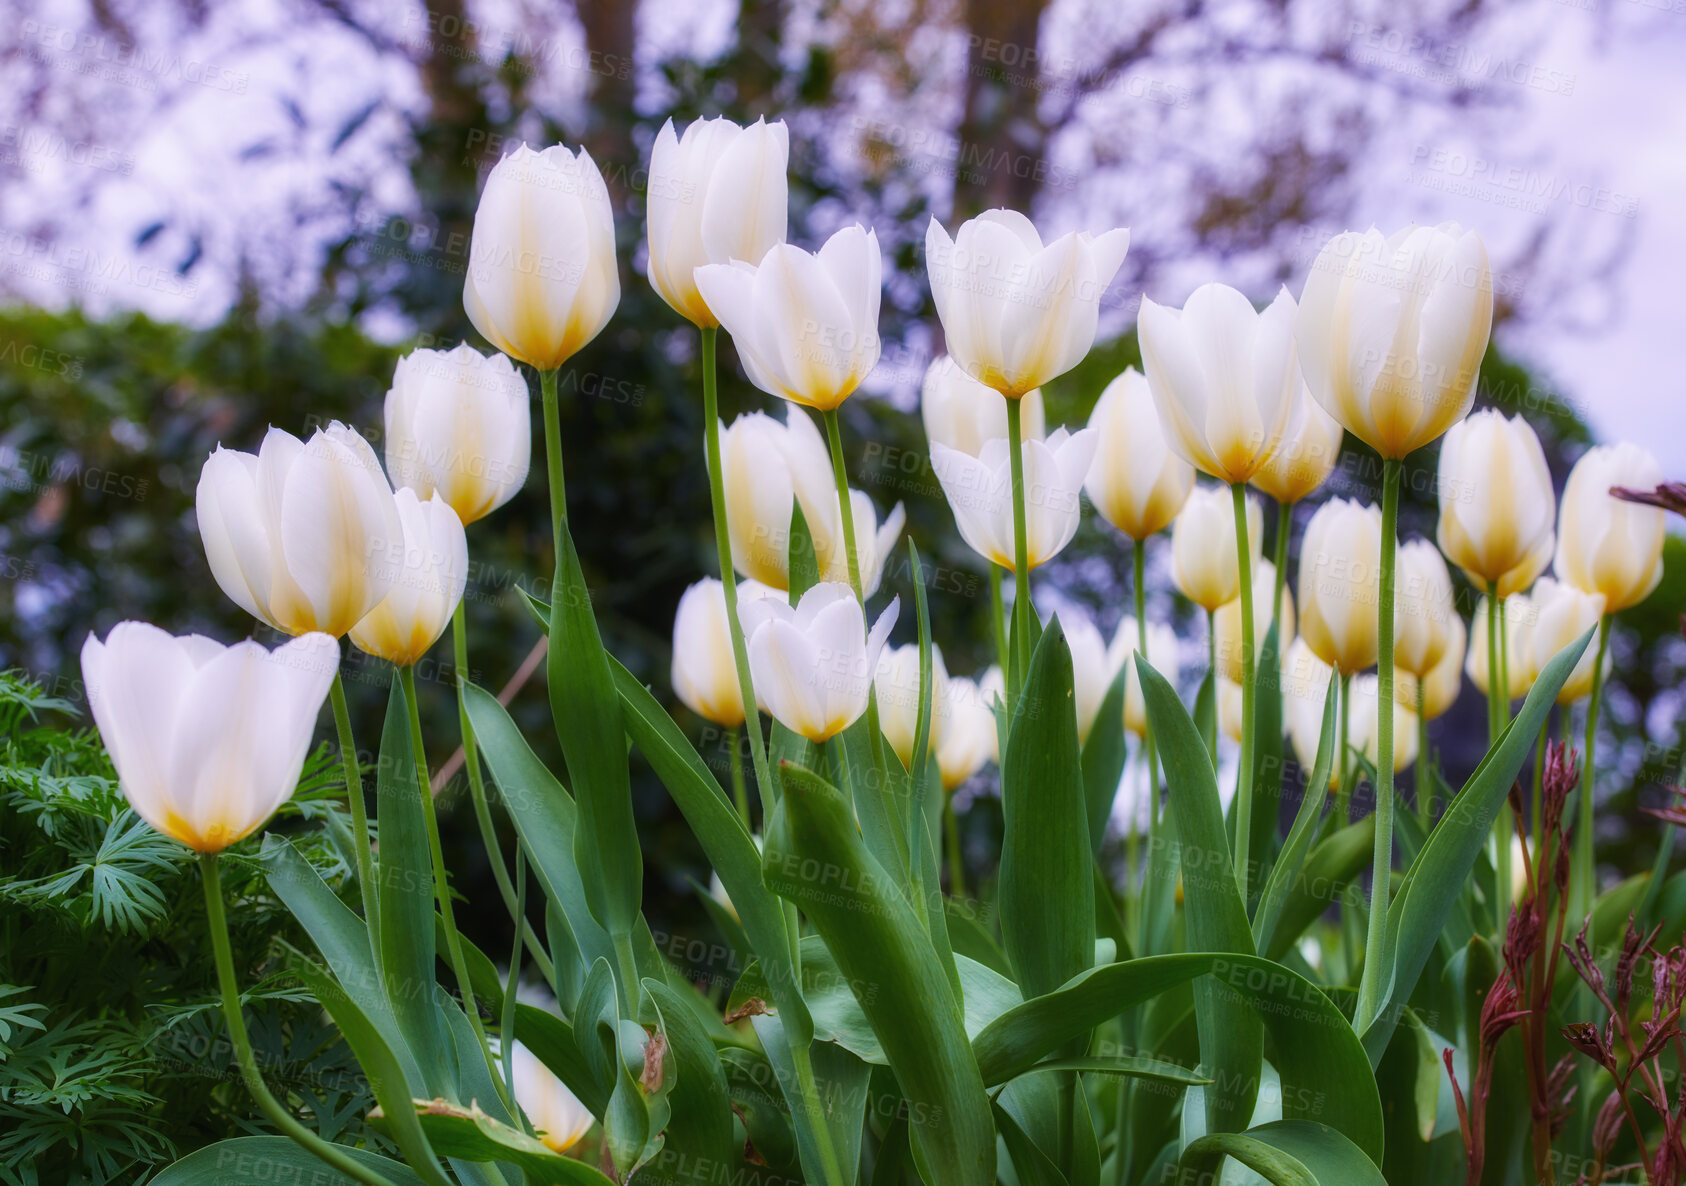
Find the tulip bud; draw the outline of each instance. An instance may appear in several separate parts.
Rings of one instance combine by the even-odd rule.
[[[1108,660],[1114,670],[1123,669],[1126,673],[1124,723],[1127,730],[1139,737],[1146,736],[1147,718],[1140,678],[1134,659],[1139,647],[1139,627],[1134,616],[1126,616],[1120,623],[1108,650]],[[1147,654],[1149,665],[1174,686],[1179,676],[1178,638],[1172,628],[1162,623],[1150,623],[1147,632]]]
[[[1605,600],[1602,594],[1584,592],[1572,585],[1543,576],[1529,596],[1537,614],[1529,642],[1531,649],[1530,668],[1537,673],[1561,651],[1599,623],[1605,611]],[[1566,706],[1591,695],[1597,646],[1588,646],[1558,694],[1557,703]],[[1610,656],[1605,653],[1605,674],[1610,669]]]
[[[1085,742],[1093,726],[1104,698],[1118,672],[1117,656],[1111,654],[1101,633],[1086,613],[1068,607],[1056,614],[1070,649],[1073,672],[1073,698],[1079,744]]]
[[[1419,676],[1425,675],[1439,664],[1451,640],[1452,623],[1458,619],[1450,576],[1443,558],[1433,544],[1421,539],[1404,543],[1398,548],[1395,581],[1395,663],[1397,671]]]
[[[338,645],[326,633],[306,633],[271,652],[250,640],[226,647],[200,635],[175,636],[144,622],[124,621],[113,627],[103,644],[90,634],[81,651],[81,666],[92,714],[118,775],[120,788],[135,812],[156,830],[201,853],[217,853],[259,829],[296,789],[320,708],[337,671]]]
[[[1242,606],[1239,595],[1218,608],[1214,616],[1215,641],[1219,673],[1239,687],[1243,669]],[[1260,559],[1254,563],[1252,602],[1254,621],[1254,657],[1256,663],[1262,653],[1273,618],[1270,602],[1275,590],[1276,569],[1272,561]],[[1278,654],[1282,654],[1294,638],[1295,620],[1293,599],[1285,584],[1277,617],[1279,636]]]
[[[597,165],[582,147],[576,155],[560,144],[536,153],[524,144],[500,161],[488,175],[475,215],[463,303],[471,323],[496,349],[541,371],[554,370],[602,331],[617,306],[620,294],[611,203]]]
[[[1555,496],[1540,439],[1521,416],[1508,420],[1496,410],[1484,410],[1451,427],[1441,447],[1438,477],[1440,515],[1437,541],[1448,558],[1465,570],[1480,589],[1509,576],[1524,588],[1546,567],[1552,552]]]
[[[1262,313],[1237,290],[1217,283],[1197,288],[1180,311],[1143,299],[1138,326],[1145,371],[1170,446],[1194,467],[1227,483],[1248,482],[1269,460],[1281,440],[1300,381],[1295,363],[1294,326],[1295,306],[1285,287]]]
[[[1652,453],[1632,443],[1592,447],[1572,468],[1563,493],[1555,567],[1558,578],[1586,592],[1603,594],[1606,613],[1615,613],[1643,601],[1658,586],[1663,572],[1664,513],[1660,509],[1615,498],[1610,493],[1611,486],[1651,489],[1663,483],[1660,467]]]
[[[392,573],[378,560],[403,543],[403,530],[393,493],[368,442],[347,426],[335,421],[306,442],[271,427],[257,455],[218,448],[204,465],[195,495],[199,530],[212,573],[224,593],[254,616],[282,632],[297,635],[319,630],[339,638],[388,595]]]
[[[868,633],[863,609],[846,583],[821,581],[806,592],[795,608],[769,597],[740,604],[739,614],[748,642],[749,659],[757,694],[776,721],[811,741],[820,744],[845,729],[865,712],[880,652],[899,611],[899,599],[893,600]]]
[[[531,453],[527,386],[506,355],[483,356],[465,343],[448,352],[420,348],[399,360],[385,404],[386,466],[395,485],[410,488],[424,501],[438,491],[465,525],[482,518],[511,499],[527,479]]]
[[[1379,677],[1374,674],[1363,674],[1352,679],[1350,701],[1347,707],[1349,745],[1362,751],[1373,768],[1379,761]],[[1418,740],[1417,720],[1413,710],[1401,703],[1396,694],[1393,705],[1393,767],[1396,774],[1408,768],[1417,758]]]
[[[927,274],[950,354],[968,376],[1010,398],[1018,398],[1075,366],[1090,350],[1097,330],[1100,299],[1121,265],[1129,245],[1129,230],[1119,228],[1094,237],[1080,232],[1065,235],[1045,247],[1031,220],[1016,211],[994,208],[962,224],[952,240],[934,216],[926,231]]]
[[[878,333],[882,261],[875,233],[855,225],[836,232],[814,255],[787,244],[776,245],[756,264],[739,260],[700,267],[695,273],[698,290],[722,326],[731,334],[748,379],[765,392],[823,411],[836,409],[856,389],[878,362],[882,346]]]
[[[901,647],[886,647],[879,656],[874,680],[881,730],[906,769],[912,769],[921,687],[919,645],[909,644]],[[934,752],[945,727],[948,678],[939,647],[932,647],[931,721],[927,747]]]
[[[1299,593],[1300,632],[1313,653],[1345,675],[1351,675],[1376,663],[1378,651],[1377,629],[1382,526],[1379,507],[1337,498],[1319,507],[1307,527],[1300,554]]]
[[[1448,644],[1440,659],[1421,681],[1420,711],[1423,718],[1431,721],[1437,719],[1451,709],[1461,691],[1468,632],[1460,616],[1450,618]],[[1418,704],[1415,684],[1405,687],[1401,694],[1408,704]],[[1403,674],[1400,681],[1414,681],[1417,677]]]
[[[455,513],[437,493],[425,503],[418,500],[413,489],[399,489],[396,500],[404,535],[402,541],[376,560],[392,574],[391,592],[350,631],[350,639],[360,649],[401,667],[414,665],[437,640],[451,620],[466,588],[468,558],[465,529]]]
[[[1015,564],[1015,541],[1010,450],[1007,441],[997,438],[986,441],[977,458],[934,442],[931,461],[965,542],[984,558],[1011,571]],[[1080,521],[1081,490],[1095,450],[1095,432],[1087,428],[1071,435],[1062,426],[1044,441],[1032,439],[1022,441],[1023,477],[1025,496],[1027,562],[1031,569],[1056,555],[1073,539]]]
[[[1146,377],[1131,367],[1110,382],[1097,401],[1088,425],[1097,435],[1096,453],[1084,486],[1092,502],[1105,519],[1135,541],[1143,540],[1168,526],[1183,507],[1194,484],[1194,469],[1169,448]]]
[[[1292,401],[1282,437],[1269,459],[1252,477],[1251,484],[1283,505],[1299,502],[1321,487],[1332,472],[1340,453],[1343,437],[1343,429],[1312,396],[1301,377]]]
[[[517,1042],[512,1044],[512,1076],[516,1102],[532,1123],[536,1137],[553,1152],[565,1153],[579,1142],[593,1126],[594,1116],[548,1067]]]
[[[763,413],[749,413],[721,430],[723,484],[734,569],[781,591],[789,588],[790,525],[795,504],[800,503],[813,545],[822,580],[848,581],[848,569],[837,496],[827,448],[808,415],[791,410],[785,424]],[[872,596],[880,585],[884,566],[905,524],[905,510],[899,502],[879,527],[875,508],[865,492],[850,490],[859,566],[865,596]]]
[[[972,680],[961,677],[951,677],[947,680],[942,729],[937,741],[936,756],[943,788],[950,793],[968,780],[993,758],[996,742],[996,722],[991,703],[993,697]]]
[[[1229,490],[1216,486],[1196,486],[1173,525],[1172,540],[1173,580],[1180,593],[1201,607],[1211,612],[1240,594],[1239,560],[1232,495]],[[1247,530],[1253,564],[1258,564],[1262,539],[1262,513],[1256,498],[1249,496],[1246,501]]]
[[[1284,652],[1281,670],[1283,697],[1284,726],[1298,761],[1308,776],[1315,766],[1327,696],[1330,692],[1333,669],[1312,651],[1302,636],[1295,640]],[[1330,790],[1338,790],[1341,786],[1340,754],[1336,751],[1337,737],[1331,737]]]
[[[735,662],[723,585],[717,578],[705,578],[689,586],[680,599],[673,626],[671,679],[676,696],[697,715],[727,729],[742,725],[746,717]],[[779,593],[755,581],[744,581],[736,587],[739,604],[765,596],[782,597]]]
[[[1534,665],[1533,630],[1537,621],[1537,608],[1527,594],[1517,594],[1501,599],[1500,608],[1503,620],[1503,645],[1500,649],[1500,658],[1505,667],[1509,697],[1513,700],[1526,695],[1538,673]],[[1489,691],[1488,636],[1488,599],[1483,596],[1478,603],[1471,623],[1469,648],[1466,660],[1466,673],[1485,697]]]
[[[928,440],[976,457],[986,441],[996,438],[1006,439],[1009,433],[1006,397],[971,378],[948,355],[939,355],[927,370],[921,391],[921,413]],[[1044,406],[1040,390],[1033,390],[1021,399],[1021,429],[1024,437],[1042,439],[1046,434]]]
[[[1398,459],[1441,436],[1469,412],[1492,323],[1493,289],[1486,251],[1479,236],[1451,222],[1435,227],[1411,225],[1385,239],[1378,230],[1337,234],[1318,254],[1302,291],[1296,322],[1299,361],[1311,394],[1339,423],[1386,458]]]
[[[701,328],[719,324],[698,291],[694,274],[697,267],[740,260],[755,264],[785,238],[787,225],[789,136],[783,120],[768,124],[761,120],[746,129],[725,118],[694,120],[680,137],[675,135],[671,118],[660,130],[652,152],[648,191],[648,276],[653,287],[674,310]]]

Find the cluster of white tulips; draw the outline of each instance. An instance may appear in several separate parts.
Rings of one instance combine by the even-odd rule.
[[[775,778],[758,715],[818,746],[867,716],[874,738],[912,770],[928,697],[928,748],[950,793],[1007,750],[1034,637],[1030,574],[1072,542],[1087,500],[1132,543],[1134,606],[1109,641],[1081,614],[1064,612],[1078,736],[1087,737],[1115,680],[1125,675],[1124,728],[1140,739],[1151,784],[1149,827],[1160,813],[1153,751],[1136,656],[1174,680],[1179,642],[1168,625],[1148,621],[1144,582],[1146,541],[1169,527],[1174,584],[1206,614],[1220,720],[1239,745],[1234,866],[1246,885],[1254,761],[1260,653],[1274,628],[1286,732],[1308,766],[1317,752],[1328,689],[1339,688],[1342,745],[1330,781],[1350,794],[1360,753],[1376,772],[1375,868],[1392,863],[1393,776],[1426,750],[1421,729],[1455,700],[1462,670],[1487,694],[1495,735],[1543,662],[1597,623],[1606,627],[1560,698],[1597,702],[1610,614],[1642,600],[1661,578],[1662,511],[1612,499],[1609,487],[1660,482],[1656,460],[1634,444],[1592,449],[1572,472],[1559,509],[1538,438],[1522,419],[1471,410],[1492,316],[1492,281],[1480,237],[1455,225],[1337,235],[1318,256],[1298,302],[1284,289],[1262,310],[1229,286],[1205,284],[1177,310],[1144,299],[1138,328],[1144,367],[1116,377],[1083,427],[1048,426],[1039,389],[1079,363],[1094,344],[1102,296],[1126,257],[1129,232],[1069,233],[1049,242],[1017,211],[991,210],[949,233],[933,219],[926,240],[930,287],[949,351],[930,366],[922,392],[931,463],[966,543],[991,565],[999,665],[968,679],[946,671],[940,651],[888,645],[900,604],[868,612],[906,518],[849,486],[837,412],[878,363],[882,253],[872,230],[846,226],[812,253],[787,242],[786,128],[708,120],[658,136],[649,170],[647,275],[654,289],[701,333],[706,440],[720,574],[687,589],[674,618],[672,689],[699,716],[746,737],[760,794]],[[385,470],[364,438],[337,422],[304,441],[272,428],[255,454],[218,449],[204,465],[196,501],[210,571],[236,604],[294,641],[272,652],[124,623],[82,653],[93,712],[131,802],[150,824],[206,856],[207,893],[214,893],[216,853],[261,827],[296,783],[324,696],[333,695],[367,919],[377,919],[362,790],[337,666],[339,637],[400,668],[428,825],[435,828],[411,669],[451,625],[461,672],[468,525],[504,504],[526,481],[531,449],[524,362],[539,372],[553,524],[560,556],[566,515],[555,372],[609,322],[620,296],[610,200],[588,154],[521,147],[490,172],[476,217],[463,304],[476,329],[498,352],[418,350],[399,362],[385,406]],[[1381,456],[1382,505],[1330,499],[1310,515],[1290,585],[1290,512],[1333,473],[1344,429]],[[1396,542],[1401,459],[1441,437],[1438,541]],[[787,409],[718,421],[714,353],[718,326],[731,334],[746,377]],[[532,1117],[572,1142],[584,1128],[547,1085],[524,1087]],[[433,879],[450,959],[468,989],[437,841]],[[1468,630],[1454,609],[1448,558],[1487,596]],[[370,1177],[268,1101],[283,1129],[360,1181]],[[268,1100],[232,1003],[228,1012],[251,1089]],[[1373,878],[1370,943],[1387,917],[1388,877]],[[1274,555],[1263,556],[1264,510],[1249,485],[1278,505]],[[466,708],[461,727],[477,804],[484,795]],[[1367,959],[1359,1016],[1382,1001]],[[1578,841],[1590,845],[1591,794],[1581,795]],[[741,772],[735,802],[747,828],[753,815]],[[1014,574],[1009,621],[1000,574]]]

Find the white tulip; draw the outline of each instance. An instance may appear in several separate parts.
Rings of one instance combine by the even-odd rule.
[[[600,332],[616,309],[620,296],[611,202],[597,165],[582,147],[576,155],[560,144],[535,152],[523,144],[490,170],[475,214],[463,303],[472,324],[496,349],[541,371],[556,369]]]
[[[1119,228],[1094,237],[1082,232],[1068,234],[1045,246],[1030,219],[1015,211],[995,208],[962,224],[953,240],[933,216],[926,233],[927,266],[932,295],[945,334],[949,354],[970,377],[1010,398],[1018,398],[1075,366],[1091,349],[1097,328],[1100,299],[1122,263],[1129,245],[1129,230]]]
[[[483,356],[465,343],[448,352],[420,348],[399,360],[385,403],[386,466],[395,486],[412,488],[423,500],[438,492],[466,525],[508,502],[526,481],[531,457],[530,422],[527,386],[506,355]]]
[[[1198,470],[1229,483],[1247,482],[1270,460],[1283,436],[1300,381],[1295,362],[1294,327],[1295,303],[1284,287],[1269,307],[1259,312],[1239,290],[1211,282],[1193,291],[1182,310],[1161,306],[1144,297],[1139,320],[1139,336],[1147,379],[1170,447]]]
[[[1303,638],[1296,639],[1284,653],[1281,670],[1283,695],[1284,727],[1298,761],[1308,778],[1315,765],[1322,730],[1323,716],[1331,686],[1332,668],[1317,656]],[[1337,750],[1339,721],[1337,712],[1336,722],[1337,736],[1330,738],[1331,760],[1328,788],[1335,791],[1341,788],[1340,755]]]
[[[1251,483],[1281,504],[1292,504],[1301,501],[1322,486],[1332,472],[1341,451],[1343,429],[1312,396],[1301,377],[1291,405],[1282,437],[1268,461],[1252,476]]]
[[[1518,593],[1499,601],[1503,624],[1499,657],[1507,677],[1506,688],[1511,700],[1524,698],[1538,674],[1532,638],[1538,615],[1537,607],[1528,595]],[[1471,680],[1484,696],[1489,693],[1488,630],[1488,599],[1482,596],[1473,615],[1465,670]]]
[[[1351,696],[1348,705],[1348,739],[1350,747],[1361,751],[1373,767],[1379,762],[1379,676],[1372,673],[1356,676],[1350,683]],[[1396,774],[1408,768],[1417,758],[1418,738],[1417,718],[1413,710],[1399,700],[1397,685],[1393,706],[1393,767]]]
[[[556,1153],[565,1153],[579,1142],[593,1126],[594,1117],[561,1080],[519,1042],[512,1044],[512,1076],[516,1102],[532,1123],[536,1135],[543,1144]]]
[[[706,720],[730,729],[742,725],[746,716],[736,670],[723,584],[717,578],[705,578],[689,586],[681,596],[673,627],[671,676],[674,692],[686,706]]]
[[[1497,410],[1483,410],[1450,428],[1441,447],[1437,485],[1440,513],[1437,539],[1447,558],[1464,569],[1479,589],[1513,574],[1525,588],[1546,567],[1552,553],[1555,497],[1544,451],[1535,432],[1521,416],[1508,420]]]
[[[1243,667],[1242,607],[1239,595],[1218,608],[1214,616],[1215,640],[1219,672],[1239,688]],[[1275,591],[1276,571],[1273,561],[1261,559],[1254,561],[1252,601],[1254,624],[1254,657],[1256,662],[1262,654],[1267,635],[1273,620],[1270,601]],[[1292,595],[1284,583],[1277,620],[1279,636],[1277,653],[1282,655],[1295,636],[1295,613]]]
[[[997,438],[986,441],[977,457],[933,442],[931,462],[965,542],[984,558],[1011,571],[1015,566],[1015,538],[1010,449],[1007,440]],[[1033,568],[1056,555],[1073,539],[1080,522],[1082,486],[1093,456],[1097,434],[1087,428],[1073,434],[1061,427],[1044,440],[1028,439],[1021,443],[1026,523],[1027,564]]]
[[[1421,677],[1439,665],[1452,639],[1452,623],[1458,620],[1451,580],[1444,558],[1434,545],[1425,540],[1416,539],[1403,544],[1398,548],[1395,578],[1395,664],[1398,671]]]
[[[1438,438],[1469,412],[1492,323],[1493,288],[1486,250],[1478,234],[1448,222],[1437,227],[1409,226],[1387,238],[1375,229],[1338,234],[1319,252],[1302,291],[1296,325],[1300,364],[1314,398],[1345,428],[1387,458],[1397,459]]]
[[[1550,577],[1541,577],[1529,597],[1537,613],[1528,644],[1531,649],[1530,668],[1537,673],[1561,651],[1600,623],[1606,607],[1605,597],[1599,593],[1587,593],[1567,583],[1561,583]],[[1597,646],[1589,644],[1558,694],[1557,704],[1568,705],[1585,698],[1591,694]],[[1604,674],[1610,670],[1610,656],[1606,652]]]
[[[695,270],[697,287],[713,314],[731,335],[748,379],[765,392],[822,411],[835,410],[859,385],[878,362],[882,344],[878,333],[882,260],[875,233],[856,225],[839,230],[813,255],[789,244],[774,245],[758,263],[736,260],[726,264],[709,264]]]
[[[806,592],[794,608],[771,597],[740,604],[739,615],[747,638],[752,675],[758,696],[777,722],[815,743],[824,742],[849,726],[865,712],[880,652],[900,609],[896,598],[867,632],[864,610],[846,583],[821,581]]]
[[[1420,709],[1423,718],[1432,721],[1445,714],[1455,704],[1462,687],[1468,631],[1461,617],[1454,616],[1449,623],[1449,640],[1446,650],[1434,668],[1422,679]],[[1400,693],[1407,704],[1419,704],[1414,686],[1402,687]],[[1406,673],[1401,678],[1404,682],[1415,678]]]
[[[840,511],[827,447],[810,418],[792,407],[784,423],[764,413],[750,413],[721,428],[723,484],[734,569],[782,591],[789,588],[790,527],[794,506],[800,503],[813,545],[821,580],[848,581],[848,567]],[[849,492],[864,596],[871,597],[879,588],[885,566],[905,525],[905,508],[898,502],[880,526],[870,497],[857,489]]]
[[[426,503],[419,500],[413,490],[404,487],[395,495],[404,537],[375,561],[391,574],[391,592],[349,632],[352,642],[362,650],[400,667],[417,663],[449,625],[466,588],[468,564],[466,535],[462,522],[437,492]]]
[[[1219,675],[1216,687],[1216,700],[1218,723],[1222,734],[1232,742],[1239,745],[1242,739],[1244,700],[1241,684],[1224,675]]]
[[[992,695],[972,680],[962,677],[951,677],[947,680],[943,726],[937,742],[936,757],[944,790],[951,793],[974,775],[988,762],[993,760],[997,741],[996,720],[992,706]]]
[[[1240,578],[1232,491],[1219,486],[1196,486],[1172,526],[1172,580],[1182,595],[1210,612],[1239,596]],[[1247,528],[1252,564],[1259,562],[1262,533],[1262,511],[1255,496],[1246,497]]]
[[[1146,377],[1130,367],[1110,382],[1099,398],[1087,424],[1098,434],[1095,455],[1084,486],[1098,513],[1133,540],[1140,541],[1168,527],[1182,509],[1194,485],[1194,469],[1169,447]]]
[[[1009,437],[1007,397],[971,378],[948,355],[939,355],[927,370],[921,391],[921,414],[928,440],[976,457],[987,440]],[[1021,429],[1025,437],[1041,439],[1046,435],[1045,414],[1040,390],[1033,390],[1021,399]]]
[[[1320,506],[1308,524],[1300,553],[1299,596],[1300,631],[1312,651],[1322,660],[1349,676],[1377,662],[1380,589],[1381,512],[1374,504],[1365,506],[1351,500],[1335,499]]]
[[[887,647],[879,654],[874,679],[881,730],[904,766],[912,769],[921,689],[919,645],[915,643],[897,647]],[[934,751],[946,726],[947,687],[948,678],[939,647],[933,646],[930,732],[927,748]]]
[[[203,854],[219,852],[260,828],[295,791],[322,704],[337,670],[339,655],[336,641],[324,633],[306,633],[271,652],[250,639],[228,647],[199,635],[174,636],[145,622],[127,621],[114,626],[103,644],[90,634],[81,651],[81,667],[92,713],[130,806],[156,830]]]
[[[719,324],[698,290],[694,271],[703,265],[760,261],[773,246],[784,242],[787,227],[789,134],[783,121],[742,127],[724,118],[694,120],[679,137],[668,119],[653,145],[648,188],[648,276],[653,287],[673,309],[701,328]]]
[[[1056,614],[1070,650],[1073,672],[1074,705],[1079,743],[1085,742],[1097,717],[1103,700],[1119,670],[1118,657],[1111,653],[1103,636],[1090,618],[1082,611],[1068,608]]]
[[[1643,601],[1659,585],[1663,571],[1664,512],[1660,508],[1628,502],[1610,495],[1611,486],[1648,490],[1662,484],[1662,472],[1652,452],[1625,441],[1612,446],[1596,446],[1583,455],[1571,471],[1564,490],[1554,568],[1558,578],[1585,591],[1605,596],[1606,612],[1614,613]]]
[[[388,594],[392,575],[378,560],[403,543],[403,529],[394,495],[368,442],[348,427],[335,421],[305,443],[279,429],[270,428],[257,455],[218,448],[203,467],[196,494],[197,519],[210,570],[225,594],[254,616],[288,635],[319,631],[338,637],[344,635]]]
[[[1108,658],[1115,671],[1121,668],[1126,672],[1124,723],[1127,730],[1139,737],[1146,735],[1147,719],[1144,696],[1134,660],[1140,641],[1137,619],[1127,615],[1120,623],[1108,650]],[[1149,623],[1147,634],[1147,657],[1151,666],[1174,687],[1179,677],[1179,642],[1175,632],[1167,623]]]

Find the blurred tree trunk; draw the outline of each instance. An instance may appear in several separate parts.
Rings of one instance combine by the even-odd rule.
[[[778,116],[778,85],[784,75],[780,58],[785,11],[783,0],[741,0],[737,23],[737,45],[731,71],[737,87],[737,104],[746,118]]]
[[[1038,71],[1035,57],[1039,41],[1039,25],[1047,0],[964,0],[963,15],[968,34],[965,102],[955,180],[953,219],[957,222],[983,210],[1003,206],[1029,213],[1038,189],[1039,162],[1044,161],[1049,131],[1037,114],[1038,88],[1028,84]]]
[[[632,137],[636,84],[634,66],[637,0],[577,0],[576,7],[589,56],[586,96],[586,122],[579,137],[601,169],[617,211],[625,208],[639,160]]]

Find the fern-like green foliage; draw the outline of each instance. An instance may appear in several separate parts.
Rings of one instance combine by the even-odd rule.
[[[77,708],[16,673],[0,673],[0,1184],[141,1182],[160,1166],[212,1141],[267,1129],[238,1076],[218,1000],[198,871],[189,851],[152,831],[128,806],[96,734],[79,720]],[[288,972],[281,941],[305,942],[286,910],[268,894],[249,841],[229,851],[222,865],[248,1025],[271,1087],[331,1139],[357,1132],[378,1146],[380,1140],[361,1127],[373,1099],[343,1040]],[[299,829],[301,849],[331,883],[342,884],[348,873],[343,840],[349,837],[335,759],[324,749],[307,763],[298,794],[277,822],[282,831],[307,819],[327,824]]]

